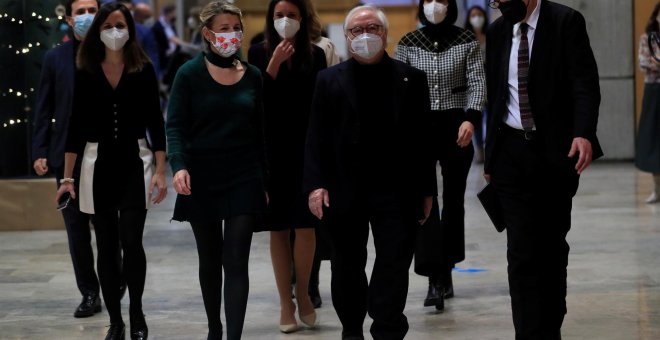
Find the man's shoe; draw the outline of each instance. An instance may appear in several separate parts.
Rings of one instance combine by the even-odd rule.
[[[427,295],[424,301],[424,305],[425,307],[437,305],[439,301],[443,299],[443,294],[444,290],[443,290],[442,286],[436,283],[429,282],[429,286],[428,290]]]
[[[101,300],[98,294],[89,294],[83,297],[82,301],[74,313],[74,317],[79,318],[90,317],[97,313],[101,312],[102,307],[101,306]]]
[[[121,324],[111,324],[106,335],[105,340],[125,340],[125,326],[122,322]]]

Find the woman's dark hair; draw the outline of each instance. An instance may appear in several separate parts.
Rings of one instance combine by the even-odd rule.
[[[452,25],[456,22],[458,14],[456,0],[448,0],[448,9],[446,17],[439,25]],[[434,25],[428,21],[424,13],[424,5],[427,0],[419,0],[418,11],[418,18],[421,24],[425,26]]]
[[[646,33],[649,34],[653,32],[660,33],[660,25],[657,20],[658,15],[660,11],[660,0],[656,5],[653,10],[650,18],[646,27]]]
[[[470,21],[470,18],[473,10],[478,10],[483,15],[484,19],[484,23],[482,29],[481,27],[481,32],[484,33],[486,32],[489,24],[489,21],[487,13],[482,7],[478,6],[472,6],[467,12],[465,23],[465,29],[474,33],[476,33]]]
[[[123,59],[126,71],[130,73],[141,71],[145,64],[150,62],[149,58],[138,44],[136,38],[135,24],[130,11],[123,5],[115,2],[103,5],[95,16],[94,20],[87,34],[78,51],[76,62],[79,69],[83,69],[93,73],[97,71],[105,57],[105,44],[100,40],[101,27],[112,12],[120,11],[124,17],[128,26],[129,38],[123,48]]]
[[[79,1],[77,0],[67,0],[65,3],[65,12],[66,16],[72,16],[72,6],[74,2]],[[100,7],[100,0],[96,0],[97,7]]]
[[[300,28],[296,34],[294,43],[295,51],[293,57],[293,65],[300,65],[302,69],[310,66],[313,56],[313,49],[310,37],[308,22],[308,10],[303,0],[271,0],[269,4],[266,19],[266,25],[264,31],[265,41],[269,57],[271,56],[278,45],[282,40],[274,26],[274,20],[275,6],[280,2],[285,1],[297,7],[300,13]]]

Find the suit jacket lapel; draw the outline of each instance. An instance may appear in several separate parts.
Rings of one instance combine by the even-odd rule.
[[[499,79],[501,79],[500,88],[501,93],[499,97],[502,98],[502,105],[504,106],[501,111],[502,115],[506,114],[506,104],[508,99],[509,93],[508,95],[509,87],[508,83],[509,75],[509,65],[510,61],[512,44],[513,32],[513,26],[507,23],[504,23],[504,31],[501,36],[504,42],[500,45],[503,46],[502,55],[501,65],[500,69],[501,73]],[[501,119],[497,120],[501,122]]]
[[[548,15],[547,6],[547,1],[542,1],[540,11],[539,18],[534,36],[534,40],[531,52],[529,75],[530,104],[533,104],[533,93],[536,87],[536,79],[540,79],[539,74],[542,70],[543,65],[547,65],[547,63],[543,62],[543,58],[547,57],[548,53],[546,51],[547,43],[550,39],[547,38],[550,26],[545,22]]]
[[[392,60],[389,61],[393,64],[392,67],[393,79],[395,80],[395,84],[393,86],[395,91],[392,100],[394,111],[393,111],[395,122],[399,122],[399,114],[403,112],[401,105],[401,97],[406,95],[409,82],[408,75],[401,71],[397,64]]]
[[[62,49],[61,60],[56,65],[62,65],[62,71],[64,76],[65,84],[68,90],[68,92],[72,94],[74,91],[74,82],[76,69],[74,55],[75,51],[75,44],[73,40],[67,48]]]

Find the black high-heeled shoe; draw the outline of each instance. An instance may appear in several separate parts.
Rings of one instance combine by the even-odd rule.
[[[131,317],[130,326],[130,334],[131,340],[144,340],[148,339],[148,328],[145,321],[144,314],[141,313],[135,317]]]
[[[115,324],[111,324],[106,334],[105,340],[125,340],[125,327],[124,323],[117,323]]]

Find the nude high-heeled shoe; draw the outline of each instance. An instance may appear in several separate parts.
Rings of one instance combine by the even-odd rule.
[[[287,334],[295,332],[299,330],[299,328],[298,324],[283,324],[285,325],[280,324],[279,327],[280,332]]]
[[[310,328],[314,328],[317,326],[318,320],[317,315],[315,311],[313,311],[313,312],[307,315],[303,316],[304,315],[299,315],[300,320],[306,327]]]

